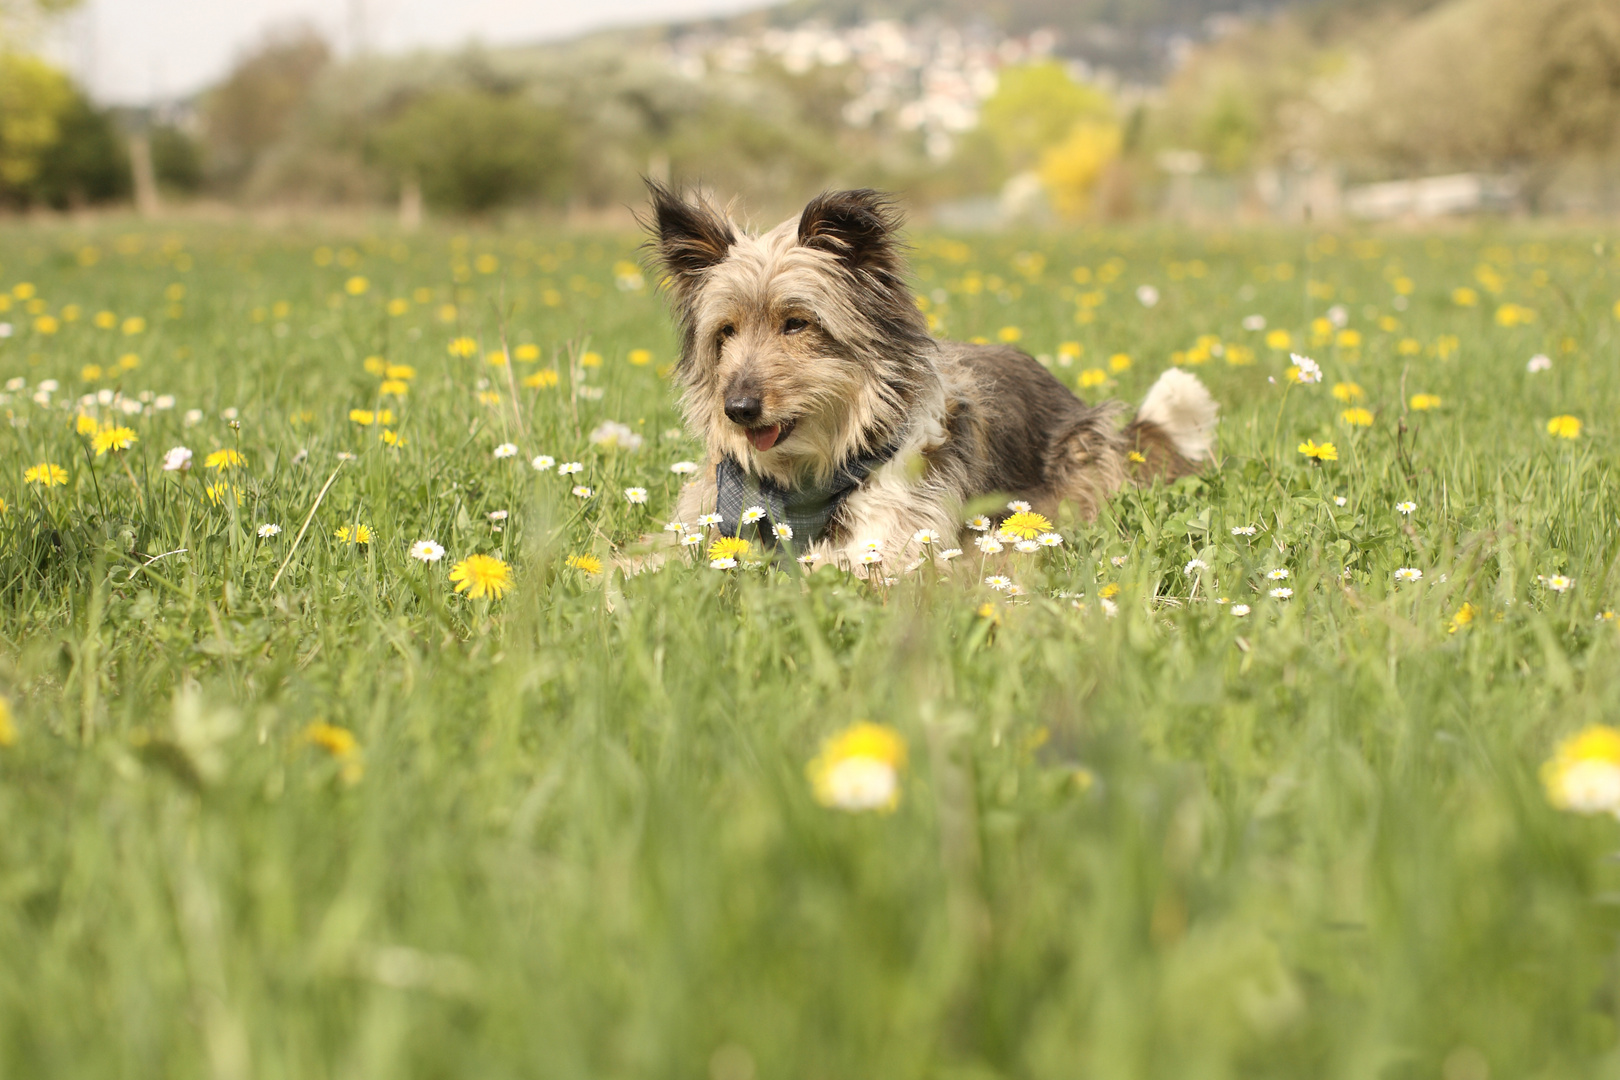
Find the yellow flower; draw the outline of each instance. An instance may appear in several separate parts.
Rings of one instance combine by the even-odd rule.
[[[1425,393],[1412,395],[1409,401],[1409,406],[1415,411],[1426,411],[1438,408],[1442,403],[1442,399],[1436,395]]]
[[[506,353],[502,350],[492,350],[486,354],[485,359],[488,365],[496,367],[504,367],[507,363]]]
[[[351,409],[348,415],[350,420],[363,426],[371,426],[376,422],[377,416],[372,410],[357,409]]]
[[[227,447],[210,453],[205,459],[205,467],[220,470],[236,467],[244,466],[246,462],[245,456],[235,449]]]
[[[1330,442],[1318,444],[1309,438],[1298,446],[1298,452],[1307,457],[1321,462],[1338,461],[1338,452],[1335,445]]]
[[[118,319],[115,313],[105,310],[101,310],[92,319],[93,324],[98,328],[103,329],[112,329],[118,325]]]
[[[372,533],[368,525],[362,524],[357,524],[352,527],[348,525],[340,526],[333,535],[339,540],[354,545],[365,545],[371,543]]]
[[[1453,634],[1470,624],[1478,614],[1478,609],[1470,603],[1465,602],[1452,616],[1448,624],[1448,632]]]
[[[642,348],[630,350],[627,356],[628,361],[633,365],[638,366],[646,366],[652,361],[653,355],[650,350]]]
[[[998,531],[1004,535],[1026,540],[1034,539],[1042,533],[1053,531],[1053,524],[1041,514],[1030,511],[1020,511],[1011,515],[1002,522]]]
[[[385,374],[387,368],[387,364],[384,358],[380,356],[373,355],[365,358],[363,362],[363,366],[367,373],[374,375],[381,375]]]
[[[530,363],[538,361],[540,357],[540,349],[536,344],[526,343],[517,346],[513,351],[513,358],[522,363]]]
[[[1547,424],[1548,433],[1561,438],[1573,440],[1580,436],[1583,424],[1579,418],[1569,415],[1562,415],[1550,419]]]
[[[1139,464],[1146,463],[1146,457],[1136,450],[1130,450],[1127,455],[1129,461]]]
[[[820,753],[807,765],[807,774],[815,800],[823,806],[854,812],[872,810],[891,813],[900,802],[900,772],[906,765],[907,749],[904,739],[893,728],[862,721],[823,741]]]
[[[1407,337],[1398,342],[1397,351],[1401,356],[1416,356],[1421,354],[1423,348],[1421,342],[1414,338]]]
[[[1117,373],[1128,370],[1132,364],[1132,359],[1129,355],[1122,353],[1117,353],[1110,356],[1108,361],[1110,370]]]
[[[1099,598],[1104,599],[1111,599],[1118,595],[1120,591],[1120,586],[1116,583],[1110,583],[1101,587],[1098,591]]]
[[[1082,388],[1092,388],[1104,385],[1107,381],[1107,374],[1100,368],[1085,369],[1080,373],[1079,383]]]
[[[998,340],[1004,343],[1014,343],[1020,340],[1022,336],[1021,328],[1014,326],[1004,326],[998,330],[997,336]]]
[[[1477,291],[1469,287],[1457,287],[1452,292],[1452,299],[1457,306],[1472,307],[1477,305],[1479,297]]]
[[[136,316],[132,316],[124,320],[122,324],[122,332],[126,335],[133,336],[144,332],[147,326],[146,320],[142,317]]]
[[[1067,357],[1071,359],[1078,359],[1083,353],[1083,346],[1080,342],[1074,341],[1065,341],[1059,344],[1057,351],[1057,355],[1061,357]]]
[[[103,370],[100,365],[94,364],[86,364],[81,369],[81,381],[90,382],[100,379],[103,374]]]
[[[999,626],[1001,622],[1000,609],[992,602],[986,601],[976,609],[977,616],[987,620],[994,626]]]
[[[25,469],[24,478],[26,483],[47,487],[66,485],[68,477],[65,469],[58,465],[46,463],[42,463]]]
[[[140,358],[137,354],[131,353],[127,353],[120,356],[118,362],[119,368],[127,371],[134,370],[140,366]]]
[[[1333,395],[1337,400],[1347,403],[1364,400],[1365,394],[1363,389],[1359,384],[1352,382],[1340,382],[1335,384],[1332,391]]]
[[[370,284],[367,278],[357,275],[349,278],[345,284],[345,291],[352,296],[361,296],[369,290]]]
[[[1373,425],[1373,414],[1367,409],[1360,407],[1353,407],[1342,411],[1341,420],[1348,425],[1358,427],[1367,427]]]
[[[546,388],[558,385],[559,379],[558,373],[554,369],[546,368],[537,371],[522,380],[524,386],[532,388]]]
[[[357,739],[349,730],[318,720],[308,725],[303,734],[304,742],[322,749],[342,763],[340,774],[345,782],[351,784],[358,782],[363,776],[364,766],[359,753],[360,749]]]
[[[39,333],[45,335],[55,334],[59,328],[59,322],[57,318],[49,315],[40,315],[34,320],[33,327]]]
[[[89,415],[81,413],[76,418],[75,425],[77,433],[81,435],[94,435],[99,429],[99,425],[95,418]]]
[[[584,367],[600,367],[602,363],[602,358],[599,353],[592,351],[587,351],[580,356],[580,365]]]
[[[1362,342],[1362,335],[1356,330],[1347,328],[1339,331],[1335,340],[1338,347],[1349,349],[1359,348]]]
[[[1590,726],[1563,742],[1555,749],[1554,756],[1542,766],[1540,773],[1550,803],[1556,808],[1581,813],[1620,813],[1620,730],[1599,724]]]
[[[403,298],[394,298],[389,301],[386,308],[389,315],[395,317],[402,316],[408,312],[410,308],[410,301]]]
[[[399,380],[408,381],[414,379],[418,373],[412,365],[396,364],[386,364],[381,373],[389,380]]]
[[[1509,303],[1500,306],[1495,315],[1495,321],[1500,326],[1509,328],[1534,322],[1536,317],[1535,311],[1521,305]]]
[[[409,390],[409,384],[402,380],[390,379],[382,382],[379,386],[378,391],[380,395],[389,396],[405,396]]]
[[[116,427],[100,431],[92,438],[92,445],[98,458],[110,451],[123,451],[134,445],[138,440],[136,433],[128,427]]]
[[[205,494],[212,504],[218,505],[231,495],[233,490],[230,484],[222,480],[214,484],[206,485]],[[242,506],[245,497],[240,490],[235,490],[235,500],[237,505]]]
[[[1285,350],[1290,348],[1292,344],[1292,339],[1290,334],[1286,329],[1272,329],[1266,334],[1265,342],[1268,347],[1275,350]]]
[[[565,561],[568,566],[588,574],[595,575],[602,573],[603,565],[601,560],[593,555],[587,554],[583,555],[569,555]]]
[[[463,358],[470,357],[477,353],[478,347],[475,339],[463,336],[453,339],[448,346],[449,355]],[[452,307],[452,320],[454,316]]]
[[[385,429],[379,436],[380,441],[389,446],[394,447],[401,447],[407,444],[408,440],[397,432],[391,429]]]
[[[710,560],[725,558],[742,558],[748,554],[751,544],[746,538],[721,536],[715,539],[710,546],[708,556]]]
[[[17,736],[10,703],[4,696],[0,696],[0,747],[8,747],[15,744]]]
[[[512,587],[509,564],[496,557],[476,553],[455,564],[449,575],[449,580],[456,583],[454,591],[466,593],[471,599],[479,599],[487,596],[498,600]]]

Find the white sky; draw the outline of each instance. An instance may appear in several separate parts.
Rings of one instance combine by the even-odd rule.
[[[656,23],[767,6],[769,0],[393,0],[86,0],[85,6],[57,30],[50,51],[103,103],[139,104],[184,95],[219,79],[240,51],[256,42],[265,27],[304,19],[318,27],[341,52],[349,51],[357,37],[372,51],[393,52],[421,46],[452,49],[471,41],[497,46],[560,38],[615,24]]]

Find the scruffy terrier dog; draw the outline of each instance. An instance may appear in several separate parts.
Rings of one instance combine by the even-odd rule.
[[[1121,402],[1087,406],[1031,357],[1011,347],[934,340],[908,286],[897,211],[888,196],[869,190],[831,192],[813,199],[798,216],[761,235],[749,235],[707,202],[650,182],[652,255],[664,271],[682,340],[676,374],[688,423],[706,442],[706,468],[678,499],[676,518],[689,524],[708,512],[720,513],[722,532],[787,542],[849,567],[870,560],[875,549],[890,566],[920,555],[919,533],[930,531],[945,545],[961,537],[965,503],[993,492],[1021,499],[1049,517],[1065,501],[1087,520],[1123,484],[1190,474],[1210,455],[1217,405],[1195,376],[1172,368],[1159,377],[1129,424],[1120,425]]]

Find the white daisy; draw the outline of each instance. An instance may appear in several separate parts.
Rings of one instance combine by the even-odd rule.
[[[582,499],[587,499],[593,496],[593,489],[588,486],[582,485],[572,487],[572,494]]]
[[[506,520],[509,516],[509,512],[505,510],[496,510],[488,513],[487,516],[491,522],[498,522]]]
[[[997,591],[1003,591],[1013,584],[1011,579],[1003,575],[992,575],[984,578],[984,584]]]
[[[953,547],[940,550],[936,553],[936,557],[942,560],[950,560],[962,555],[962,549]]]
[[[1404,501],[1396,505],[1397,511],[1404,515],[1411,515],[1416,509],[1416,504],[1411,501]]]
[[[743,511],[739,518],[739,524],[750,524],[755,523],[765,518],[766,512],[764,508],[756,505],[748,508]]]
[[[983,553],[987,555],[1000,553],[1004,548],[1000,540],[990,536],[980,536],[974,539],[976,547]]]
[[[937,532],[927,529],[923,529],[915,532],[912,538],[914,542],[924,546],[928,546],[938,543],[940,538]]]
[[[1291,353],[1290,358],[1298,369],[1298,381],[1303,384],[1321,383],[1323,376],[1322,370],[1315,360],[1301,354]]]
[[[1209,569],[1208,565],[1205,561],[1195,558],[1186,563],[1184,567],[1184,574],[1188,576],[1193,576],[1197,572]]]
[[[1256,535],[1257,527],[1253,525],[1247,525],[1243,526],[1235,526],[1231,528],[1231,535],[1249,537]]]
[[[966,527],[971,530],[979,532],[987,532],[991,526],[992,522],[989,518],[983,515],[979,515],[969,519],[966,523]]]
[[[718,526],[723,522],[720,514],[716,513],[711,513],[700,516],[697,523],[699,527],[707,527]]]
[[[684,533],[687,525],[683,522],[672,521],[665,524],[663,528],[664,532],[680,533]]]
[[[493,456],[497,459],[506,459],[516,456],[518,449],[516,445],[512,443],[504,443],[497,446],[493,452]]]
[[[1040,544],[1035,540],[1025,539],[1021,539],[1014,542],[1015,550],[1021,553],[1032,553],[1039,550]]]
[[[282,531],[279,524],[271,523],[259,525],[257,532],[258,537],[267,539],[276,536]]]
[[[192,466],[193,452],[185,446],[174,446],[165,454],[162,465],[163,471],[187,471]]]
[[[174,408],[176,401],[174,395],[166,394],[161,394],[154,399],[153,404],[156,409],[165,411]]]
[[[1247,616],[1250,612],[1250,608],[1248,604],[1239,604],[1231,605],[1230,612],[1234,617],[1242,617]]]
[[[1252,332],[1257,332],[1265,329],[1267,325],[1267,321],[1264,315],[1258,314],[1253,314],[1245,317],[1242,321],[1242,325],[1244,329]]]
[[[1568,590],[1574,583],[1572,579],[1564,575],[1559,574],[1550,576],[1546,580],[1547,587],[1560,594]]]
[[[883,559],[882,552],[877,550],[867,550],[859,556],[858,560],[861,564],[870,565],[881,563]]]
[[[1014,513],[1021,513],[1030,512],[1031,506],[1028,502],[1020,500],[1014,500],[1007,503],[1007,508]]]
[[[1099,605],[1106,617],[1113,618],[1117,616],[1118,612],[1118,607],[1116,602],[1108,598],[1099,598]]]
[[[1278,587],[1270,590],[1269,595],[1275,599],[1287,599],[1293,596],[1293,590],[1288,587]]]
[[[1160,299],[1159,291],[1152,285],[1145,284],[1138,287],[1135,294],[1140,304],[1145,307],[1154,307]]]
[[[1118,568],[1125,566],[1128,559],[1127,556],[1122,555],[1120,556],[1115,556],[1110,559],[1110,562],[1113,567]]]
[[[543,472],[551,469],[556,463],[554,458],[549,455],[539,455],[532,459],[531,464],[534,470]]]
[[[680,475],[686,475],[696,473],[698,469],[698,465],[690,461],[680,461],[670,465],[670,471],[675,474]]]
[[[1552,367],[1552,363],[1549,357],[1543,354],[1537,354],[1529,359],[1527,366],[1527,371],[1531,373],[1536,373],[1548,370]]]
[[[692,533],[682,537],[681,541],[682,545],[690,547],[698,545],[703,542],[703,535],[699,533]]]
[[[567,462],[557,466],[557,471],[558,475],[573,475],[583,472],[583,465],[579,462]]]
[[[779,539],[785,541],[792,541],[794,533],[791,526],[786,523],[777,523],[773,525],[773,533]]]
[[[710,560],[710,568],[718,570],[727,570],[733,568],[737,565],[737,560],[733,557],[729,556]]]
[[[641,505],[646,503],[648,499],[648,493],[646,488],[637,486],[624,489],[624,494],[627,501],[633,504]]]
[[[1348,500],[1346,496],[1335,496],[1334,501],[1337,506],[1342,507],[1347,506]]]
[[[1063,538],[1060,533],[1052,532],[1041,533],[1035,540],[1040,546],[1047,547],[1054,547],[1061,546],[1063,542]]]
[[[1415,582],[1421,579],[1423,575],[1420,569],[1405,567],[1395,570],[1394,576],[1396,580],[1404,582]]]
[[[1268,579],[1273,580],[1286,580],[1290,575],[1290,571],[1285,568],[1278,568],[1271,571],[1267,574]]]
[[[413,544],[409,550],[409,556],[423,562],[436,562],[443,558],[445,550],[441,545],[431,540],[423,539]]]

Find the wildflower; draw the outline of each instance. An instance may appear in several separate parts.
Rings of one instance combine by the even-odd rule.
[[[1122,555],[1111,557],[1110,562],[1113,567],[1118,568],[1125,566],[1128,560],[1127,556]]]
[[[1571,440],[1576,439],[1580,436],[1583,424],[1581,420],[1571,415],[1562,415],[1550,419],[1547,424],[1548,433],[1557,437]]]
[[[1014,513],[1002,522],[998,532],[1003,539],[1032,539],[1044,532],[1052,531],[1052,523],[1042,515],[1030,511],[1027,507]]]
[[[205,459],[205,467],[218,470],[246,465],[246,457],[234,448],[224,448],[209,454]],[[189,463],[190,454],[188,450],[186,457]]]
[[[1118,373],[1128,370],[1132,365],[1132,358],[1127,354],[1121,353],[1117,353],[1110,356],[1108,363],[1111,371]]]
[[[936,553],[936,557],[941,560],[948,561],[962,555],[962,549],[953,547],[940,550]]]
[[[326,751],[329,755],[343,763],[340,775],[346,783],[356,783],[363,776],[363,764],[359,757],[359,744],[353,733],[344,728],[321,721],[317,721],[308,725],[303,734],[303,742]]]
[[[68,482],[68,470],[59,465],[52,465],[43,461],[37,465],[31,465],[23,471],[23,484],[36,484],[41,487],[61,487]]]
[[[1349,426],[1364,427],[1372,426],[1373,420],[1373,414],[1368,410],[1359,406],[1344,410],[1340,415],[1341,420]]]
[[[511,443],[504,443],[497,446],[493,451],[493,457],[498,460],[510,458],[516,456],[518,449],[516,445]]]
[[[376,421],[376,415],[374,411],[361,409],[351,409],[348,415],[351,421],[362,426],[372,426]]]
[[[991,519],[983,515],[979,515],[969,519],[966,523],[966,527],[971,530],[979,532],[986,532],[992,525]]]
[[[1046,532],[1041,534],[1036,538],[1036,542],[1041,546],[1050,548],[1062,545],[1063,541],[1062,535],[1056,532]]]
[[[464,593],[471,599],[480,599],[486,596],[498,600],[512,587],[509,565],[497,557],[481,554],[474,554],[455,564],[449,574],[449,580],[456,583],[454,591]]]
[[[648,499],[648,495],[647,488],[636,486],[624,489],[624,494],[627,501],[632,504],[641,505],[645,504]]]
[[[1014,583],[1007,586],[1005,592],[1007,596],[1011,597],[1024,595],[1024,588]]]
[[[1014,542],[1015,550],[1021,553],[1032,553],[1038,550],[1040,546],[1037,541],[1028,539],[1021,539]]]
[[[697,546],[703,542],[703,536],[699,533],[692,533],[683,536],[681,540],[682,545],[688,547]]]
[[[1346,496],[1335,496],[1334,499],[1336,506],[1343,507],[1347,506],[1348,500]]]
[[[1258,314],[1252,314],[1244,318],[1241,324],[1244,329],[1251,332],[1258,332],[1266,329],[1267,321],[1264,315]]]
[[[175,446],[165,453],[161,466],[163,471],[178,472],[189,471],[193,458],[193,452],[185,446]]]
[[[1082,389],[1089,389],[1105,385],[1108,380],[1107,373],[1100,368],[1090,368],[1082,371],[1079,376],[1079,384]]]
[[[1192,576],[1198,572],[1209,569],[1208,564],[1200,559],[1195,558],[1188,561],[1184,567],[1184,574],[1188,576]]]
[[[1620,815],[1620,731],[1605,725],[1592,725],[1558,745],[1552,758],[1543,764],[1540,773],[1549,801],[1556,808],[1584,814],[1607,813]]]
[[[818,755],[808,764],[806,772],[815,800],[823,806],[853,812],[869,811],[892,812],[900,802],[900,772],[907,762],[907,747],[900,734],[890,727],[861,721],[824,740]]]
[[[1025,501],[1019,500],[1014,500],[1007,503],[1007,508],[1015,513],[1026,513],[1031,511],[1031,505]]]
[[[1146,457],[1138,451],[1133,449],[1127,453],[1127,459],[1133,463],[1140,464],[1146,463]]]
[[[1110,583],[1099,588],[1098,593],[1099,597],[1106,599],[1111,599],[1120,593],[1120,586],[1116,583]]]
[[[202,421],[204,415],[201,409],[188,409],[183,416],[183,422],[187,427],[194,426]]]
[[[687,475],[697,473],[698,467],[696,463],[689,461],[679,461],[670,465],[670,472],[677,475]]]
[[[653,355],[650,350],[643,348],[629,350],[626,357],[629,363],[635,366],[645,366],[651,363]]]
[[[1105,616],[1112,619],[1118,615],[1118,606],[1116,602],[1109,597],[1099,596],[1098,603]]]
[[[1235,604],[1230,607],[1230,613],[1236,617],[1242,617],[1247,616],[1250,612],[1250,608],[1248,604]]]
[[[863,565],[874,565],[883,562],[883,554],[880,550],[872,549],[866,551],[860,555],[857,561]]]
[[[98,423],[94,417],[81,412],[76,418],[75,425],[77,434],[84,435],[94,435],[99,429]]]
[[[1329,442],[1319,444],[1308,438],[1297,447],[1299,453],[1318,462],[1338,461],[1338,452],[1335,445]]]
[[[1409,567],[1402,567],[1395,571],[1394,576],[1397,581],[1410,583],[1419,581],[1423,575],[1422,570]]]
[[[664,532],[683,533],[686,529],[686,524],[683,522],[677,522],[673,521],[665,524],[663,528]]]
[[[627,425],[611,420],[603,420],[588,436],[590,442],[594,445],[607,449],[617,449],[633,452],[640,449],[644,442],[643,438]]]
[[[1448,633],[1455,633],[1473,622],[1478,613],[1478,609],[1470,603],[1464,602],[1452,616],[1448,623]]]
[[[1293,590],[1288,587],[1278,587],[1270,590],[1269,594],[1272,598],[1285,600],[1291,598],[1293,594]]]
[[[1257,527],[1253,525],[1233,526],[1230,531],[1233,536],[1253,537],[1257,532]]]
[[[386,429],[379,434],[379,440],[388,446],[396,448],[405,446],[408,442],[407,438],[392,429]]]
[[[233,490],[230,484],[223,479],[216,483],[207,485],[203,491],[211,504],[219,505],[232,494]],[[238,489],[235,493],[235,500],[238,506],[242,505],[244,497]]]
[[[574,475],[583,472],[583,465],[579,462],[566,462],[557,466],[557,472],[559,476],[566,475]]]
[[[1573,583],[1573,579],[1563,575],[1559,574],[1545,578],[1545,582],[1546,586],[1555,592],[1562,594],[1572,587]]]
[[[708,556],[711,560],[730,557],[741,557],[747,555],[751,547],[751,542],[745,538],[739,537],[726,537],[722,536],[715,539],[709,547]]]
[[[449,343],[448,350],[450,355],[462,358],[470,357],[478,353],[478,346],[476,340],[470,337],[461,336],[454,339]]]
[[[792,527],[786,523],[776,523],[773,527],[773,532],[776,538],[783,541],[791,541],[794,535]]]
[[[1531,357],[1527,363],[1526,368],[1527,372],[1532,373],[1537,373],[1549,370],[1553,366],[1549,357],[1543,354],[1538,354]]]
[[[1334,385],[1332,392],[1336,399],[1347,404],[1352,402],[1364,400],[1365,392],[1359,384],[1352,382],[1339,382]]]
[[[1141,305],[1150,308],[1156,305],[1160,298],[1159,292],[1153,285],[1141,285],[1136,290],[1135,295]]]
[[[555,464],[555,459],[548,455],[540,455],[533,458],[531,464],[534,470],[543,472],[552,468]]]
[[[572,488],[572,494],[581,499],[588,499],[592,497],[594,493],[591,487],[583,485],[577,485]]]
[[[379,386],[378,390],[380,395],[402,397],[407,395],[409,390],[409,384],[402,380],[385,380]]]
[[[1416,509],[1416,504],[1411,501],[1404,501],[1395,505],[1396,510],[1403,515],[1411,515]]]
[[[566,565],[587,574],[598,575],[602,573],[603,565],[600,559],[593,555],[586,554],[582,555],[571,555],[566,558]]]
[[[487,514],[488,519],[492,522],[500,522],[506,520],[509,516],[509,511],[503,509],[492,511]]]
[[[914,533],[912,540],[916,543],[923,546],[927,546],[935,544],[939,542],[939,535],[934,530],[924,529]]]
[[[1290,571],[1285,568],[1277,568],[1267,573],[1268,580],[1287,580],[1290,576]]]
[[[556,370],[549,368],[544,368],[536,371],[522,380],[523,386],[531,388],[546,388],[558,385],[560,376]]]
[[[409,548],[409,556],[419,561],[431,563],[441,560],[446,552],[443,546],[431,540],[424,539],[416,542]]]
[[[823,557],[817,552],[809,551],[804,554],[799,556],[796,561],[808,570],[814,570],[818,561]]]
[[[708,527],[717,526],[722,523],[722,519],[720,515],[716,513],[708,513],[700,516],[697,523],[699,527]]]
[[[766,512],[764,508],[756,505],[748,508],[743,511],[739,517],[739,524],[751,524],[756,523],[765,517]]]
[[[262,539],[269,539],[279,534],[282,530],[279,524],[271,523],[267,523],[259,526],[257,530],[258,537]]]
[[[1415,411],[1429,411],[1440,407],[1442,400],[1439,396],[1426,393],[1420,393],[1412,396],[1409,400],[1409,407]]]
[[[990,555],[1000,553],[1003,549],[1003,544],[995,537],[985,535],[975,538],[975,545],[983,554]]]
[[[733,557],[729,556],[710,560],[710,568],[717,570],[728,570],[734,568],[738,565],[737,559]]]
[[[334,535],[338,540],[355,545],[362,545],[369,544],[372,538],[372,533],[368,525],[362,524],[341,526],[335,531]]]
[[[1291,353],[1289,358],[1293,361],[1293,365],[1288,371],[1288,377],[1293,381],[1305,384],[1313,384],[1322,382],[1323,373],[1318,363],[1312,358],[1296,353]]]
[[[136,433],[128,427],[115,427],[98,432],[91,441],[97,458],[111,451],[124,451],[139,441]]]

